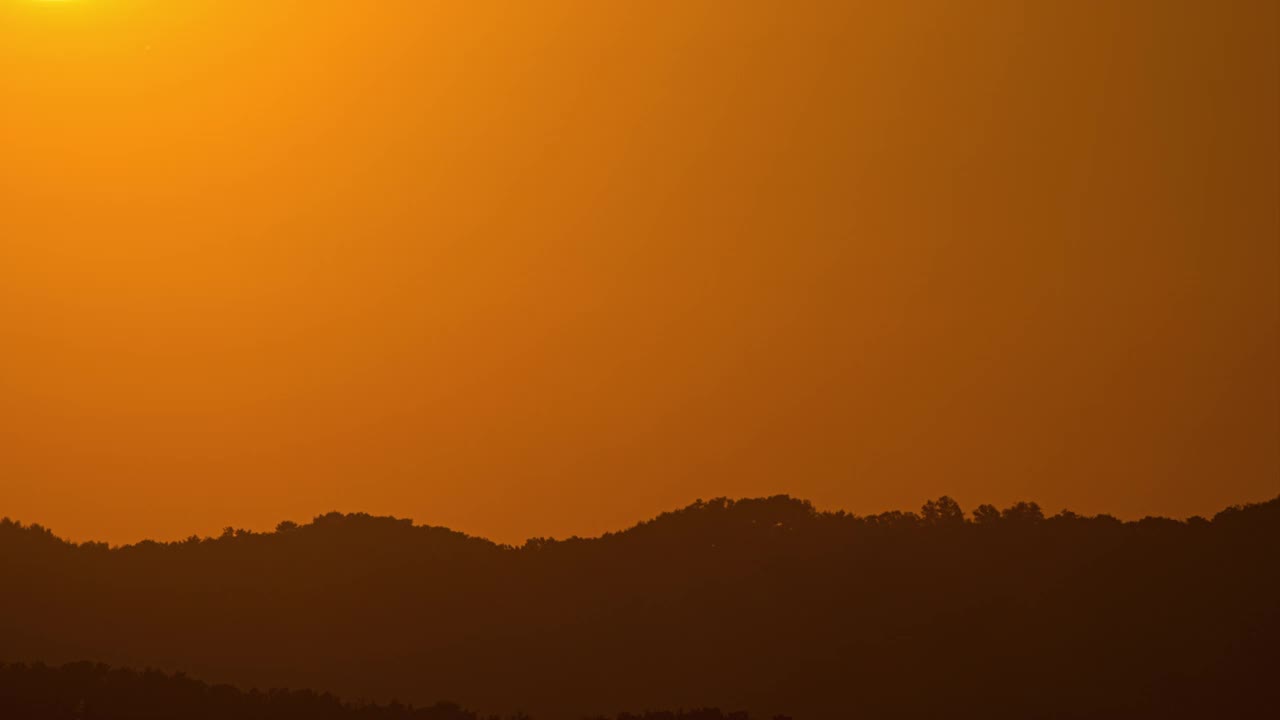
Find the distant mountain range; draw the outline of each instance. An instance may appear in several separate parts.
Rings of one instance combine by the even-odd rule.
[[[363,702],[507,715],[523,710],[538,720],[571,720],[647,709],[715,707],[808,720],[883,718],[1267,717],[1280,667],[1280,499],[1221,512],[1212,519],[1123,521],[1064,513],[1047,518],[1034,503],[966,512],[944,497],[918,511],[865,516],[817,512],[808,502],[781,497],[700,502],[620,532],[593,539],[534,539],[517,548],[392,518],[330,513],[302,526],[284,522],[273,534],[228,529],[221,537],[110,548],[100,543],[71,544],[38,526],[0,521],[0,663],[98,661],[126,668],[155,668],[245,688],[318,688],[355,700],[354,706],[323,699],[338,717],[398,718]],[[264,700],[161,676],[115,672],[85,663],[61,670],[10,664],[1,673],[4,687],[29,687],[32,676],[55,687],[82,687],[108,677],[155,693],[156,714],[101,717],[224,717],[161,710],[193,694],[262,709]],[[407,717],[454,720],[452,714]]]

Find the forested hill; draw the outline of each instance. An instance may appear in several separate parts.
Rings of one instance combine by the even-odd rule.
[[[444,697],[485,714],[525,710],[540,720],[560,720],[632,709],[718,706],[807,719],[921,717],[1248,717],[1261,712],[1280,667],[1280,499],[1186,521],[1151,518],[1127,523],[1106,516],[1044,515],[1033,503],[965,512],[945,497],[918,512],[866,516],[818,512],[801,500],[777,498],[700,502],[621,532],[594,539],[532,540],[518,549],[396,519],[334,513],[264,534],[230,530],[219,537],[121,547],[66,543],[41,527],[0,522],[0,661],[93,661],[128,667],[155,667],[243,687],[312,687],[348,697],[426,705]]]

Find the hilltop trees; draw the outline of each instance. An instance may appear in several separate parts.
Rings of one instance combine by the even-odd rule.
[[[246,686],[323,688],[350,697],[430,703],[445,696],[487,714],[526,708],[541,720],[571,720],[627,708],[725,707],[811,719],[954,716],[1036,718],[1050,705],[1055,717],[1246,716],[1278,672],[1273,649],[1280,641],[1280,499],[1186,522],[1151,518],[1134,522],[1062,512],[1049,518],[1031,501],[1000,509],[982,505],[967,519],[956,501],[939,497],[916,511],[864,516],[819,512],[808,502],[783,497],[703,501],[601,538],[539,539],[515,548],[404,520],[333,513],[268,534],[242,531],[177,543],[145,543],[116,549],[67,543],[43,528],[0,522],[0,660],[91,660],[132,667],[155,666]]]
[[[948,496],[943,496],[935,500],[929,500],[922,508],[921,515],[924,522],[929,525],[938,526],[948,526],[952,527],[963,525],[965,521],[964,513],[957,502]]]

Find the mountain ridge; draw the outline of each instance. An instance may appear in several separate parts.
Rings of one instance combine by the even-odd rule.
[[[1034,502],[964,511],[950,498],[933,499],[919,510],[864,516],[818,511],[801,499],[777,497],[699,502],[597,538],[531,539],[517,548],[396,518],[334,513],[264,534],[232,529],[220,537],[116,547],[65,542],[43,527],[0,521],[0,661],[100,662],[119,667],[150,667],[241,687],[320,687],[344,697],[429,703],[445,697],[486,715],[524,709],[542,720],[571,720],[633,708],[723,707],[816,720],[938,717],[957,704],[981,709],[983,718],[1251,716],[1279,668],[1273,650],[1280,640],[1280,497],[1184,521],[1154,518],[1132,521],[1062,512],[1047,518]]]
[[[0,517],[0,528],[23,530],[46,537],[66,546],[108,549],[113,551],[158,546],[177,546],[247,537],[263,537],[336,526],[355,531],[362,525],[409,530],[465,543],[483,544],[498,549],[516,549],[547,544],[605,540],[632,533],[641,533],[699,511],[736,510],[740,512],[749,507],[788,508],[787,517],[824,518],[861,522],[870,525],[937,525],[937,518],[929,516],[931,506],[937,509],[938,503],[955,504],[948,495],[927,502],[920,513],[896,510],[860,515],[843,510],[819,511],[810,501],[783,494],[768,496],[736,498],[719,497],[706,501],[700,499],[684,507],[663,512],[625,528],[590,536],[571,535],[566,537],[532,536],[520,545],[499,542],[444,526],[414,523],[412,519],[391,515],[377,515],[362,511],[346,512],[332,510],[315,516],[306,524],[284,519],[271,531],[256,531],[228,526],[218,536],[194,534],[182,539],[168,540],[143,539],[132,543],[114,544],[91,540],[77,542],[68,539],[41,523],[25,523],[7,516]],[[1249,512],[1280,506],[1280,495],[1273,499],[1228,506],[1210,518],[1196,515],[1181,519],[1149,515],[1138,519],[1123,520],[1107,513],[1085,516],[1065,509],[1052,516],[1044,515],[1037,502],[1020,501],[1001,511],[988,504],[979,505],[973,512],[962,516],[965,523],[980,524],[998,519],[1014,519],[1020,513],[1039,513],[1045,521],[1086,520],[1132,526],[1148,523],[1176,523],[1180,525],[1193,525],[1212,522],[1239,512]]]

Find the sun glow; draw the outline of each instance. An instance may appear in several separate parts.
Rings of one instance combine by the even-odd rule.
[[[906,508],[942,493],[1000,504],[1026,498],[1083,511],[1186,516],[1274,494],[1280,432],[1278,249],[1277,3],[1166,2],[1150,13],[1129,3],[617,3],[381,0],[377,3],[197,0],[0,0],[0,513],[49,523],[77,538],[122,541],[213,531],[231,522],[255,528],[336,508],[415,516],[501,540],[611,530],[696,498],[788,492],[837,508]]]

